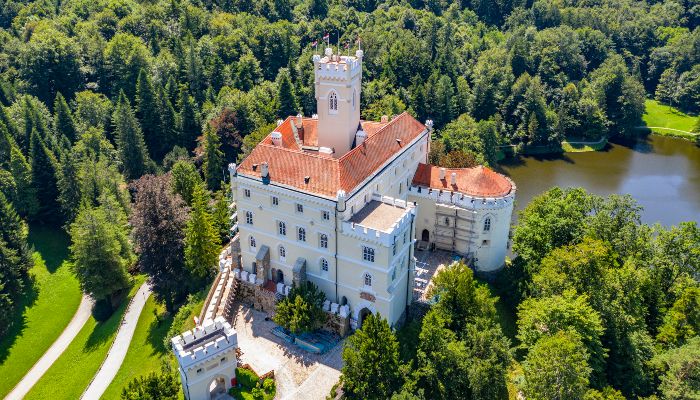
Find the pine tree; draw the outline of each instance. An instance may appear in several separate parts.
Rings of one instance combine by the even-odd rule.
[[[54,130],[58,136],[63,135],[70,140],[71,143],[77,141],[77,133],[74,121],[71,112],[65,99],[59,91],[56,96],[54,104]]]
[[[220,140],[217,134],[212,129],[208,129],[204,135],[203,142],[204,151],[202,167],[206,184],[210,190],[215,191],[219,189],[221,180],[221,176],[223,165],[223,153],[220,149]]]
[[[6,112],[4,107],[0,105],[0,126],[4,126],[10,136],[16,143],[19,139],[19,132],[13,121],[9,117]]]
[[[33,177],[30,165],[20,150],[18,146],[13,145],[11,149],[10,170],[15,181],[17,194],[15,202],[15,206],[19,214],[24,217],[33,218],[38,211],[39,206],[37,198],[37,190],[32,181]]]
[[[197,139],[201,133],[201,127],[198,119],[196,107],[194,100],[189,94],[186,88],[182,87],[180,90],[178,103],[180,110],[179,122],[180,124],[179,130],[181,137],[180,145],[189,150],[194,149]]]
[[[213,90],[214,94],[218,93],[220,89],[224,86],[225,82],[225,65],[221,59],[218,55],[214,55],[211,59],[210,72],[210,79],[209,77],[210,86]]]
[[[15,143],[14,138],[11,137],[7,129],[4,124],[0,120],[0,168],[8,169],[10,161],[11,153],[11,148]]]
[[[29,282],[29,270],[32,265],[32,260],[27,243],[27,227],[17,214],[9,201],[0,192],[0,337],[13,325],[15,302],[21,298]]]
[[[179,142],[181,134],[180,133],[178,117],[173,106],[168,96],[163,87],[159,85],[157,90],[158,100],[158,107],[160,115],[160,125],[162,130],[161,134],[162,140],[159,144],[157,153],[159,161]]]
[[[185,262],[187,267],[191,272],[195,276],[202,282],[212,275],[215,269],[219,251],[219,239],[207,204],[208,199],[203,185],[197,185],[194,190],[190,216],[185,232]]]
[[[135,113],[140,123],[145,143],[149,150],[149,154],[154,160],[159,160],[159,150],[163,142],[163,127],[161,123],[161,117],[155,90],[151,81],[145,70],[141,69],[137,81],[136,90]]]
[[[57,186],[58,164],[53,153],[47,148],[39,134],[34,131],[31,134],[31,162],[32,184],[37,193],[38,207],[36,218],[44,220],[57,221],[60,219],[60,207],[58,200],[59,191]]]
[[[214,194],[215,201],[212,208],[212,214],[215,226],[218,232],[221,244],[226,243],[229,237],[230,221],[229,202],[227,196],[227,189],[222,184],[222,188]]]
[[[289,73],[287,69],[283,69],[278,73],[277,80],[277,85],[278,91],[276,100],[278,107],[277,115],[281,118],[285,118],[291,115],[295,115],[299,112],[299,107]]]
[[[173,77],[174,76],[169,76],[169,77],[165,86],[165,92],[166,92],[171,103],[172,104],[176,104],[178,100],[178,85],[176,81]]]
[[[190,38],[187,54],[186,74],[189,84],[190,89],[199,103],[203,101],[204,80],[202,74],[202,63],[200,58],[196,51],[194,38]]]
[[[141,129],[136,119],[129,103],[123,91],[120,96],[113,115],[113,122],[120,161],[122,162],[122,168],[127,179],[136,179],[146,172],[149,161],[146,147]]]
[[[60,173],[58,178],[59,198],[64,219],[68,223],[72,222],[77,214],[80,205],[81,199],[80,183],[78,175],[78,166],[74,154],[67,152],[62,155],[61,160]]]

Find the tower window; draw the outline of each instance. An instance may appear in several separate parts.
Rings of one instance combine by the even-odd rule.
[[[284,246],[280,246],[279,249],[279,256],[281,260],[284,260],[286,257],[286,250]]]
[[[248,211],[246,211],[246,223],[252,225],[253,223],[253,216],[252,212]]]
[[[255,238],[251,236],[249,240],[250,247],[253,249],[257,248],[256,247],[256,242]]]
[[[330,219],[330,215],[329,211],[322,211],[322,217],[324,220],[328,220]]]
[[[356,92],[357,91],[353,90],[352,99],[352,105],[354,111],[356,107]]]
[[[299,227],[297,232],[298,234],[298,240],[304,242],[305,242],[306,238],[306,233],[304,228],[300,227]]]
[[[375,256],[375,251],[374,249],[369,247],[363,246],[363,260],[371,262],[374,262]]]
[[[491,228],[491,218],[489,217],[487,217],[484,221],[483,231],[485,232],[489,232]]]
[[[321,260],[321,270],[324,272],[328,272],[329,268],[329,265],[327,260],[323,258]]]
[[[251,194],[249,189],[244,189],[244,195],[246,198],[250,198]]]
[[[272,196],[271,201],[272,201],[272,205],[274,206],[278,206],[279,204],[279,198],[275,196]]]
[[[365,286],[372,286],[372,277],[369,273],[365,273],[364,276],[364,282]]]
[[[320,247],[323,248],[328,248],[328,238],[326,234],[321,234],[320,237]]]
[[[329,112],[332,113],[337,113],[338,109],[338,100],[336,92],[332,91],[329,96],[328,98],[329,106]]]
[[[299,203],[297,203],[296,206],[296,211],[299,213],[303,213],[303,205]]]

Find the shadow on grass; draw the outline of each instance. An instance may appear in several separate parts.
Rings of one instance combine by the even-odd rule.
[[[165,316],[159,315],[149,326],[147,339],[157,355],[163,355],[167,353],[168,349],[165,345],[165,340],[173,323],[173,315],[170,313]]]
[[[34,253],[34,263],[43,263],[52,275],[68,257],[68,237],[62,229],[47,225],[32,224],[29,230],[28,241]],[[25,314],[26,310],[34,305],[38,299],[40,290],[38,284],[32,275],[26,284],[27,290],[23,296],[17,300],[17,305],[10,319],[10,328],[0,339],[0,365],[4,362],[9,355],[10,349],[25,330],[28,322]]]

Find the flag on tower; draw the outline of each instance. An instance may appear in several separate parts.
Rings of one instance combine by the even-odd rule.
[[[327,33],[323,36],[323,40],[328,42],[330,38],[330,34],[328,33]]]
[[[312,47],[316,47],[318,43],[318,40],[314,40],[311,44]]]

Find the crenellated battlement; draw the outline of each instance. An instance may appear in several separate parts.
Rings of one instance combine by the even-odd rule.
[[[501,197],[477,197],[453,191],[432,189],[421,186],[412,185],[409,188],[410,195],[431,199],[440,204],[452,205],[471,210],[498,209],[512,206],[515,196],[515,186],[509,195]]]
[[[204,323],[171,339],[171,343],[175,354],[182,369],[185,370],[194,366],[205,362],[224,353],[235,351],[238,345],[236,332],[226,320],[222,317],[218,317],[213,320],[205,320]]]
[[[403,230],[408,225],[415,214],[415,207],[412,203],[386,196],[380,196],[375,194],[370,202],[366,206],[347,221],[342,222],[341,231],[343,234],[358,239],[378,243],[386,247],[391,247],[394,242],[395,233]]]

